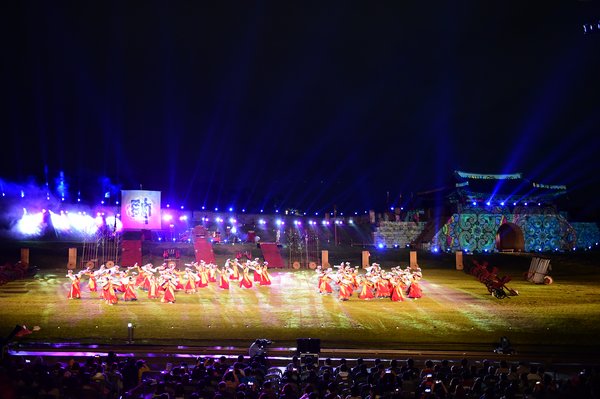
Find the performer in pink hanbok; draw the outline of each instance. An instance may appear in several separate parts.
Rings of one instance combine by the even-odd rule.
[[[262,268],[259,264],[257,268],[259,271],[259,282],[261,286],[267,286],[272,284],[270,273],[268,271],[268,262],[265,261],[262,266]]]
[[[231,268],[224,267],[220,269],[219,274],[219,288],[228,290],[230,285],[230,280],[229,280],[231,272]]]
[[[118,298],[115,292],[111,278],[113,278],[109,275],[102,279],[101,285],[103,293],[102,296],[105,301],[108,305],[113,305],[118,303]]]
[[[81,274],[88,276],[88,288],[90,292],[97,292],[97,287],[98,287],[96,274],[93,270],[93,267],[87,267],[85,271]]]
[[[208,278],[208,282],[211,283],[216,283],[217,281],[216,275],[217,271],[217,265],[211,263],[207,265]]]
[[[160,297],[158,290],[158,284],[155,276],[150,274],[150,275],[147,274],[145,278],[147,282],[148,287],[148,298],[151,299],[155,299]]]
[[[360,300],[361,299],[365,300],[369,300],[374,298],[373,289],[373,285],[374,285],[368,278],[364,277],[359,277],[358,276],[357,281],[361,286],[362,284],[362,288],[358,296]]]
[[[190,294],[198,292],[197,291],[196,286],[199,279],[199,276],[190,269],[186,267],[185,271],[185,275],[187,279],[184,285],[184,289],[186,293]]]
[[[389,297],[391,293],[390,292],[389,283],[387,279],[383,276],[379,276],[375,282],[375,286],[376,292],[375,296],[378,298],[385,298]]]
[[[396,276],[392,281],[393,281],[393,287],[391,295],[391,301],[404,301],[405,299],[406,285],[403,280],[404,279],[400,276]]]
[[[68,277],[71,281],[71,285],[67,298],[70,299],[81,299],[80,280],[80,276],[79,274],[75,274],[72,270],[68,270],[68,274],[65,276]]]
[[[256,283],[260,283],[261,281],[261,269],[262,269],[259,263],[259,259],[257,258],[256,257],[253,263],[255,268],[254,267],[253,277],[253,281]]]
[[[197,288],[204,288],[208,286],[208,285],[209,280],[205,262],[203,261],[198,265],[197,263],[195,266],[197,270],[198,280],[196,280],[196,284]]]
[[[123,300],[126,301],[137,301],[137,295],[135,291],[135,283],[134,276],[130,276],[127,278],[127,282],[125,285],[125,291],[123,296]]]
[[[230,280],[237,280],[240,278],[239,269],[240,265],[237,259],[233,259],[235,260],[232,262],[228,259],[226,263],[230,262],[229,266],[231,267],[232,272],[230,276]]]
[[[343,301],[348,301],[353,292],[353,282],[351,278],[345,275],[341,275],[338,281],[339,289],[338,298]]]
[[[161,299],[161,302],[166,303],[175,303],[175,291],[176,283],[172,278],[165,276],[164,280],[161,285],[164,291],[164,293]]]
[[[318,267],[317,272],[319,276],[318,289],[321,294],[330,294],[334,291],[331,285],[331,282],[333,279],[331,275],[332,269],[330,268],[324,271],[323,272],[320,266]]]
[[[423,297],[422,296],[422,291],[419,284],[418,280],[419,280],[417,276],[413,275],[410,281],[410,286],[408,292],[408,297],[411,298],[415,299]]]
[[[255,269],[250,266],[250,262],[246,261],[242,266],[242,270],[241,279],[239,285],[241,287],[248,288],[252,288],[253,284],[250,278],[249,277],[249,273],[250,269],[254,270]]]

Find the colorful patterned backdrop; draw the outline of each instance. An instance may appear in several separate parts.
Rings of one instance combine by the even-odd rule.
[[[577,236],[576,244],[576,248],[592,248],[597,246],[600,241],[600,231],[596,223],[591,223],[588,222],[584,223],[571,223],[576,232]]]
[[[471,207],[464,209],[462,213],[452,215],[445,225],[438,232],[432,241],[433,246],[445,251],[467,250],[472,251],[495,251],[495,238],[499,228],[503,223],[512,222],[522,229],[525,242],[525,251],[530,252],[539,251],[572,250],[578,241],[578,233],[561,214],[557,214],[554,208],[516,207],[511,214],[506,207],[485,208]],[[594,236],[592,228],[586,229],[587,243]]]

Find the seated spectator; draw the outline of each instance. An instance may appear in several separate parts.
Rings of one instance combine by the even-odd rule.
[[[280,393],[279,399],[298,399],[298,395],[296,389],[298,387],[295,387],[291,384],[288,383],[283,386],[281,390],[281,395]]]
[[[327,358],[324,360],[324,364],[319,368],[319,370],[318,374],[321,375],[325,372],[328,372],[333,375],[334,373],[334,369],[333,367],[331,358]]]

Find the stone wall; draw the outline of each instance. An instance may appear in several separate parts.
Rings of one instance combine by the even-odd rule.
[[[389,247],[397,246],[404,247],[416,239],[421,233],[425,227],[426,223],[424,222],[411,222],[381,221],[377,229],[374,234],[374,241],[376,245],[382,244]]]

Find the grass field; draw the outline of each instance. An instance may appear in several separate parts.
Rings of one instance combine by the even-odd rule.
[[[175,305],[147,299],[139,290],[140,301],[107,306],[82,283],[83,300],[66,300],[69,284],[64,268],[44,267],[35,278],[11,282],[0,288],[0,328],[7,333],[17,324],[38,325],[42,328],[25,339],[32,341],[123,343],[127,338],[127,322],[135,324],[135,343],[184,344],[245,344],[259,337],[269,338],[281,343],[295,343],[296,338],[307,337],[320,338],[324,347],[389,348],[488,349],[503,336],[508,336],[516,347],[550,347],[559,350],[584,353],[598,350],[597,338],[600,334],[600,273],[594,255],[558,255],[552,258],[554,285],[535,285],[521,278],[529,263],[529,257],[505,254],[490,255],[485,259],[501,268],[500,275],[511,275],[514,279],[508,285],[521,295],[501,300],[492,297],[481,283],[468,274],[455,270],[454,259],[451,255],[434,256],[420,253],[419,262],[423,270],[423,298],[399,303],[383,300],[362,301],[354,297],[349,302],[340,302],[333,296],[321,296],[316,289],[316,274],[311,270],[272,270],[273,286],[244,289],[232,285],[230,291],[223,291],[212,285],[196,294],[178,293]],[[407,253],[390,254],[390,259],[379,255],[385,266],[401,263],[391,258],[400,256],[408,261]]]

